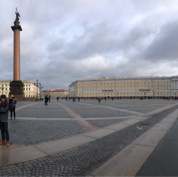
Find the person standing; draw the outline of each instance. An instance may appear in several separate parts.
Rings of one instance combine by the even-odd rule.
[[[10,146],[9,139],[8,124],[8,116],[9,104],[6,99],[6,96],[5,95],[1,95],[0,113],[0,126],[1,132],[2,142],[1,140],[0,145],[4,145],[6,140],[6,144],[8,148]]]
[[[99,97],[98,100],[99,104],[101,100]]]
[[[57,97],[57,103],[59,101],[59,97]]]
[[[50,97],[51,97],[50,95],[48,99],[49,101],[50,103]]]
[[[15,110],[17,102],[14,96],[12,94],[11,97],[9,100],[9,109],[11,113],[11,120],[12,118],[12,111],[14,114],[14,121],[16,117],[16,115]]]
[[[47,104],[48,102],[48,96],[46,94],[45,101],[45,105],[49,105]]]

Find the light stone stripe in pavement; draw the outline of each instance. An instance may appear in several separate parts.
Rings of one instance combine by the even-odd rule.
[[[135,176],[141,167],[157,145],[176,120],[178,115],[178,109],[175,111],[170,115],[165,118],[159,123],[142,135],[128,146],[119,153],[89,174],[92,176]],[[165,123],[163,126],[163,122]],[[166,121],[169,120],[169,122]]]
[[[38,102],[34,103],[32,103],[27,105],[21,106],[16,108],[16,111],[18,111],[25,108],[30,106],[33,105],[37,104]]]
[[[178,105],[178,103],[174,103],[176,104],[167,105],[169,106],[162,107],[153,111],[149,112],[144,115],[148,116],[151,115],[156,114],[165,110],[166,109],[172,108],[173,107],[177,105]]]
[[[125,117],[121,116],[123,117],[103,117],[89,118],[74,118],[76,119],[72,118],[46,118],[32,117],[18,117],[15,119],[19,120],[17,119],[22,120],[60,120],[58,121],[67,120],[84,120],[82,119],[89,120],[106,120],[121,119],[127,119],[136,118],[136,116],[123,116]]]
[[[124,109],[115,108],[107,106],[97,105],[87,104],[88,105],[98,107],[102,107],[107,108],[112,110],[116,110],[128,113],[132,113],[131,114],[143,116],[145,114],[143,113],[137,112]],[[77,103],[80,104],[84,104],[86,103]]]
[[[80,122],[80,126],[81,125],[87,130],[90,132],[91,131],[97,130],[97,128],[85,120],[83,119],[77,120],[78,122],[79,124]],[[66,106],[58,102],[58,104],[64,108],[64,109],[68,111],[69,114],[75,118],[81,118],[81,116],[77,114],[72,110]]]

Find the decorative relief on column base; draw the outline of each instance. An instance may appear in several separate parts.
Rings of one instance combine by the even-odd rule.
[[[24,92],[23,87],[24,89],[24,85],[22,81],[14,81],[10,82],[10,90],[9,97],[12,95],[14,95],[17,100],[24,100],[25,99]]]

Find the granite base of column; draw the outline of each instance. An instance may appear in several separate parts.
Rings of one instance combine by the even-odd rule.
[[[12,95],[14,95],[15,99],[20,101],[21,100],[25,100],[24,90],[22,89],[24,89],[24,85],[22,81],[13,81],[11,82],[10,83],[10,90],[9,97]]]

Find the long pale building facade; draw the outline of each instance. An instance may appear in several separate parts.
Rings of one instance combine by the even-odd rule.
[[[155,98],[178,97],[178,76],[173,76],[169,77],[163,76],[161,77],[157,76],[157,77],[152,76],[150,77],[120,77],[122,78],[117,77],[111,78],[105,77],[101,77],[97,79],[84,79],[73,82],[69,85],[69,97],[84,97],[88,98],[99,97],[106,97],[125,98],[129,98],[150,97]]]
[[[24,92],[24,96],[27,98],[28,98],[32,97],[37,98],[39,93],[39,89],[33,82],[29,81],[22,81],[24,85],[24,89],[23,87]],[[4,81],[0,80],[0,94],[5,94],[7,98],[8,96],[9,98],[10,86],[10,82],[11,82],[10,80],[6,80]]]

